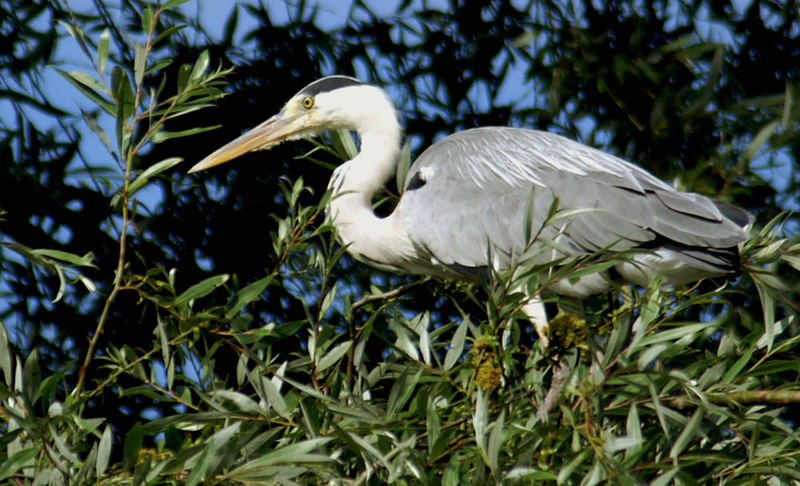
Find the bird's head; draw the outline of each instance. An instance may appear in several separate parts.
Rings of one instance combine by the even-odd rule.
[[[350,77],[337,75],[325,77],[306,86],[291,98],[278,113],[266,121],[215,151],[190,169],[190,173],[207,169],[234,159],[252,151],[269,149],[285,141],[312,137],[325,130],[334,129],[350,129],[358,131],[366,130],[376,122],[382,122],[381,117],[386,117],[388,103],[390,116],[395,119],[394,110],[383,90]]]

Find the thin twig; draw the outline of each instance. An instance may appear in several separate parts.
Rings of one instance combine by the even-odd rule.
[[[389,300],[397,297],[405,293],[411,289],[428,282],[433,278],[430,276],[425,276],[413,282],[401,286],[389,291],[381,293],[368,295],[363,297],[351,305],[351,310],[355,310],[371,302],[382,300]]]
[[[737,408],[741,406],[758,405],[771,405],[775,406],[794,405],[800,404],[800,391],[794,390],[751,390],[747,391],[724,393],[709,393],[704,396],[711,403],[724,406],[730,408]],[[699,405],[698,400],[687,397],[675,397],[665,400],[673,407],[679,409],[692,408]]]
[[[133,163],[135,156],[141,145],[141,141],[133,150],[128,150],[127,156],[120,154],[124,158],[125,170],[122,191],[122,219],[117,266],[111,290],[106,300],[99,320],[94,333],[89,343],[83,363],[79,370],[78,382],[73,392],[74,397],[80,397],[88,370],[90,364],[93,358],[94,352],[107,320],[111,306],[120,290],[124,271],[127,242],[127,229],[130,224],[129,191],[131,180]],[[145,48],[145,58],[149,55],[154,36],[155,30],[161,11],[157,9],[151,23]],[[134,103],[134,110],[138,109],[142,94],[142,87],[140,82],[136,88]],[[131,134],[135,133],[137,120],[133,119],[129,128]],[[122,99],[116,101],[122,104]]]

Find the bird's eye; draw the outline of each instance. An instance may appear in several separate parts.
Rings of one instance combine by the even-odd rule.
[[[309,109],[313,107],[314,103],[314,99],[311,97],[304,97],[302,100],[302,105],[307,109]]]

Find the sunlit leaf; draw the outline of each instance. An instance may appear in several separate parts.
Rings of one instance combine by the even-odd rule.
[[[201,53],[195,63],[189,76],[189,80],[194,83],[200,80],[205,73],[208,67],[210,60],[209,52],[205,50],[201,52]]]
[[[160,130],[152,135],[151,140],[155,143],[161,143],[167,140],[199,134],[220,128],[222,125],[218,124],[214,125],[201,127],[192,127],[194,128],[178,131],[172,131]]]
[[[134,64],[134,82],[137,87],[141,85],[144,77],[145,71],[145,66],[147,58],[146,45],[139,43],[135,43],[134,48],[135,53]]]
[[[128,188],[129,197],[131,196],[147,184],[150,179],[159,174],[173,167],[183,161],[183,159],[179,157],[172,157],[156,163],[150,166],[131,182]]]
[[[226,274],[210,277],[198,283],[193,285],[175,298],[172,303],[173,306],[178,307],[183,305],[192,300],[206,296],[229,280],[230,276]]]
[[[317,366],[317,370],[321,372],[339,361],[351,347],[352,343],[351,341],[346,341],[335,346],[323,356],[319,360]]]
[[[112,447],[112,432],[110,426],[107,425],[103,433],[99,444],[95,468],[97,477],[99,478],[103,476],[109,463]]]
[[[104,88],[102,84],[90,75],[82,72],[76,71],[66,72],[57,68],[56,71],[64,77],[69,82],[94,103],[113,116],[116,112],[115,104],[104,97]]]
[[[445,371],[449,370],[457,363],[461,356],[463,351],[466,337],[467,327],[467,320],[465,319],[459,325],[455,333],[445,356],[443,368]]]

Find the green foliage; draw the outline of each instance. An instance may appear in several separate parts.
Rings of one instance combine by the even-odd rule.
[[[415,12],[403,5],[391,23],[377,18],[358,1],[347,28],[322,33],[301,2],[287,26],[272,25],[267,10],[246,6],[266,27],[250,32],[271,67],[311,55],[367,62],[365,43],[380,51],[392,66],[367,65],[376,81],[396,82],[428,116],[408,117],[409,133],[425,143],[456,126],[527,121],[574,133],[573,121],[597,116],[587,138],[611,134],[608,147],[664,170],[679,168],[682,185],[753,207],[759,222],[741,248],[744,276],[733,282],[702,282],[688,289],[623,288],[584,303],[582,315],[563,314],[552,322],[549,347],[537,340],[521,312],[523,289],[548,299],[551,282],[609,268],[617,261],[604,254],[543,265],[526,262],[477,286],[389,276],[350,261],[324,216],[330,170],[358,149],[350,135],[339,131],[286,167],[293,154],[274,151],[275,163],[233,171],[223,185],[183,177],[180,161],[197,158],[266,113],[251,114],[252,79],[269,78],[257,90],[290,94],[295,80],[270,85],[275,77],[248,69],[210,69],[233,50],[238,8],[225,26],[226,45],[191,45],[179,2],[125,2],[125,30],[105,17],[49,10],[90,61],[93,72],[58,70],[96,109],[73,116],[98,137],[117,166],[87,166],[81,173],[95,188],[63,183],[77,149],[27,124],[5,130],[1,149],[10,157],[6,177],[52,204],[27,211],[12,199],[0,199],[3,303],[0,320],[0,484],[578,484],[791,484],[800,482],[800,437],[795,430],[800,400],[797,302],[800,255],[795,214],[781,212],[777,202],[790,202],[795,176],[779,196],[751,170],[750,162],[797,155],[799,113],[794,73],[775,66],[766,52],[761,62],[780,82],[759,83],[737,68],[755,61],[724,45],[700,40],[689,25],[665,32],[665,12],[586,2],[541,5],[529,19],[508,3]],[[499,84],[514,62],[525,63],[546,98],[530,106],[494,105],[482,112],[470,87]],[[34,76],[56,39],[26,26],[46,8],[28,6],[7,19],[34,47],[9,65],[11,76]],[[741,50],[753,49],[771,27],[756,23],[752,9],[727,21],[736,32],[750,32]],[[18,85],[18,92],[7,94],[20,116],[29,105],[61,118],[63,112]],[[375,205],[380,212],[393,205],[416,144],[405,145],[398,177]],[[67,241],[46,229],[30,229],[48,217],[75,231]],[[417,46],[394,47],[390,26],[421,39]],[[205,114],[228,91],[231,117]],[[162,189],[164,202],[149,209],[145,189]],[[43,336],[49,322],[64,339],[50,346]],[[790,45],[792,19],[773,28]],[[797,7],[763,3],[789,20]],[[575,214],[552,206],[550,224]],[[706,4],[684,3],[689,18]],[[57,211],[75,199],[81,209]],[[297,67],[305,82],[316,72]],[[308,51],[288,49],[301,41]]]

